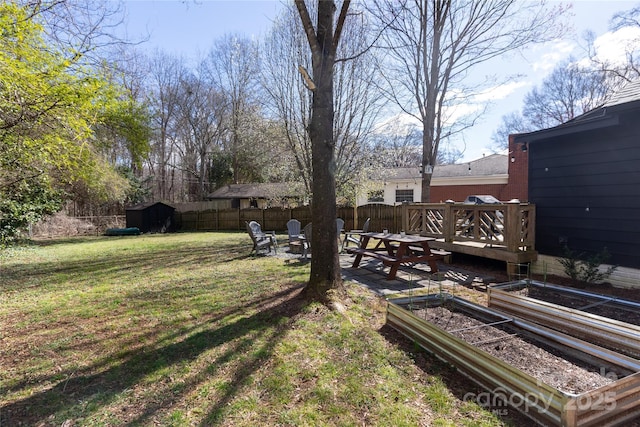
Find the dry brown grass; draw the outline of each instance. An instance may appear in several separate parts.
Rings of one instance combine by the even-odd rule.
[[[121,216],[113,216],[95,217],[90,221],[86,219],[80,219],[68,216],[64,213],[58,213],[46,217],[31,227],[31,237],[37,239],[67,237],[93,235],[100,235],[108,228],[118,228],[126,226]]]

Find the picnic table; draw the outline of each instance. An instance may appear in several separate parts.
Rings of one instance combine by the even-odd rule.
[[[355,257],[352,268],[357,268],[362,260],[363,256],[373,257],[382,261],[384,265],[390,266],[390,270],[387,276],[388,281],[394,279],[401,264],[424,262],[428,264],[432,274],[438,271],[437,261],[445,259],[451,253],[444,251],[430,249],[429,242],[435,240],[435,238],[416,235],[393,234],[387,233],[363,233],[361,247],[349,247],[344,249],[348,252],[355,255]],[[377,244],[370,248],[368,243],[373,239],[377,240]]]

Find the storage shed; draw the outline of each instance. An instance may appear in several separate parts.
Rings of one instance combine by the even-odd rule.
[[[591,255],[599,253],[606,247],[611,256],[610,264],[633,268],[640,268],[640,224],[638,217],[640,204],[640,81],[629,84],[613,96],[602,106],[556,127],[513,136],[518,150],[528,150],[528,187],[529,201],[536,205],[536,248],[539,253],[554,256],[562,256],[564,246],[575,252]]]
[[[161,233],[174,231],[174,216],[175,208],[163,202],[150,202],[132,206],[126,209],[126,228],[137,227],[142,233]]]

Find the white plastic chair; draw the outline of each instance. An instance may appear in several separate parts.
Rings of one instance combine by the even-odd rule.
[[[302,248],[302,242],[300,238],[301,226],[301,222],[295,219],[290,219],[287,223],[289,246],[291,252],[299,254]]]

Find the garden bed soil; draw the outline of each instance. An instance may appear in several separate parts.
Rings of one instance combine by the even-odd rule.
[[[640,313],[635,308],[611,301],[604,301],[599,298],[593,298],[586,295],[580,295],[553,289],[537,286],[525,287],[519,290],[508,291],[519,295],[569,308],[631,324],[640,325]]]
[[[590,391],[613,382],[611,375],[603,376],[599,374],[597,367],[587,366],[579,361],[570,361],[566,355],[561,354],[558,350],[545,348],[522,337],[507,328],[501,328],[487,325],[483,322],[460,312],[452,311],[445,307],[433,307],[414,311],[413,314],[448,332],[453,335],[543,382],[563,392],[578,394]]]

